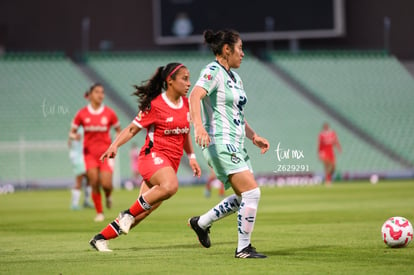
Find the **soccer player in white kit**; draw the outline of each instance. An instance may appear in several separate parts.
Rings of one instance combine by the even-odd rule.
[[[196,233],[201,244],[205,247],[210,247],[209,230],[212,223],[233,213],[238,212],[238,244],[235,254],[235,258],[267,258],[264,254],[257,252],[250,241],[255,221],[257,209],[261,194],[253,174],[249,158],[244,147],[245,136],[249,139],[265,153],[269,148],[269,143],[265,138],[258,136],[245,120],[244,109],[247,102],[247,97],[243,87],[243,83],[238,74],[230,69],[239,68],[244,55],[240,36],[235,30],[223,30],[215,33],[207,29],[204,33],[205,42],[211,49],[216,58],[202,70],[199,78],[189,97],[190,103],[190,112],[194,127],[195,142],[203,148],[203,155],[216,174],[218,179],[224,183],[226,189],[230,187],[234,190],[235,194],[225,198],[221,202],[201,216],[196,216],[189,219],[189,224]],[[203,108],[204,125],[201,118],[201,103]]]

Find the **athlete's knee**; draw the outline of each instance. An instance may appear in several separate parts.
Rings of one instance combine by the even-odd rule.
[[[164,186],[166,193],[167,196],[170,197],[176,194],[178,190],[178,184],[172,183],[170,184],[166,184],[168,185]]]
[[[101,185],[104,190],[107,191],[111,191],[113,188],[112,181],[101,181]]]
[[[89,173],[88,172],[87,177],[88,182],[91,186],[98,185],[98,181],[99,179],[98,175],[97,175],[94,173]]]
[[[90,178],[89,183],[93,192],[95,193],[99,192],[100,188],[100,187],[99,183],[97,179],[91,179]]]
[[[261,192],[259,187],[257,187],[248,191],[246,191],[241,194],[242,196],[242,198],[251,199],[260,199],[261,195]]]
[[[172,182],[167,182],[169,183],[165,183],[157,187],[161,193],[164,200],[167,199],[168,199],[174,195],[178,190],[178,183]]]

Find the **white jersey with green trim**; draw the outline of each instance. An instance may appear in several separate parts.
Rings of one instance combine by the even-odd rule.
[[[207,91],[207,95],[203,98],[202,102],[203,124],[211,139],[211,144],[232,144],[239,148],[244,148],[245,129],[244,108],[247,101],[246,94],[244,90],[242,81],[238,74],[232,71],[228,71],[216,61],[214,61],[206,66],[201,72],[196,85],[203,88]]]

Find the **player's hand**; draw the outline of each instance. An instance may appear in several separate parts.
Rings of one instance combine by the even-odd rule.
[[[193,176],[197,176],[199,179],[201,175],[201,170],[199,165],[195,158],[193,158],[189,160],[189,163],[191,168],[194,173]]]
[[[111,145],[102,155],[100,158],[100,161],[104,162],[105,158],[115,158],[115,157],[117,153],[117,147]]]
[[[202,147],[208,147],[209,144],[211,140],[208,134],[202,125],[196,126],[195,124],[194,129],[194,136],[196,144],[197,144]]]
[[[256,135],[253,139],[253,144],[255,145],[261,149],[261,154],[263,154],[267,152],[270,146],[268,140],[264,138]]]
[[[69,135],[69,139],[71,140],[75,140],[80,141],[82,137],[80,134],[71,132]]]

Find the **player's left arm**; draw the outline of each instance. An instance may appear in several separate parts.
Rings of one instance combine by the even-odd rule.
[[[195,155],[193,147],[190,133],[189,133],[185,135],[184,146],[184,150],[186,153],[189,159],[189,164],[194,173],[194,176],[200,177],[201,175],[201,169],[196,159],[196,155]]]
[[[115,112],[113,112],[113,116],[112,120],[113,122],[113,126],[115,130],[116,134],[115,138],[120,134],[122,129],[121,128],[120,123],[117,116]]]
[[[115,129],[116,137],[121,133],[121,128],[119,124],[118,126],[113,129]]]
[[[253,144],[260,148],[261,149],[261,153],[263,154],[267,152],[270,146],[268,140],[265,138],[258,135],[257,134],[248,123],[249,122],[245,121],[245,127],[246,137],[251,140],[252,140]]]

